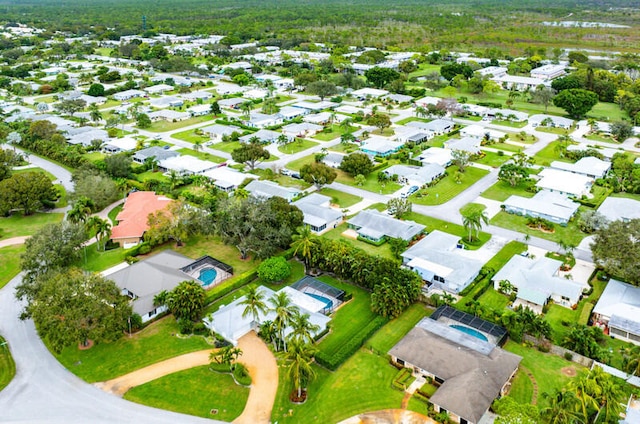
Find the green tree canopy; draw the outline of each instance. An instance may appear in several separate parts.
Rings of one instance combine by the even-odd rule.
[[[400,78],[400,74],[396,71],[392,69],[388,68],[382,68],[377,66],[367,70],[364,74],[368,82],[377,88],[382,88],[392,81],[396,80]]]
[[[191,321],[195,321],[200,318],[200,315],[205,304],[206,294],[204,289],[201,284],[195,281],[183,281],[167,294],[166,303],[168,308],[177,320],[182,319],[186,319]]]
[[[627,222],[621,220],[613,221],[607,226],[596,231],[591,247],[594,260],[597,264],[601,265],[607,273],[626,282],[636,285],[640,285],[640,268],[638,265],[640,261],[640,219],[634,219]]]
[[[291,266],[283,256],[276,256],[264,260],[258,267],[257,273],[259,278],[266,283],[272,283],[281,281],[288,277],[291,273]]]
[[[320,188],[325,185],[330,184],[334,181],[337,176],[337,172],[332,168],[322,163],[313,162],[313,163],[304,165],[300,170],[300,174],[303,180]]]
[[[232,159],[237,162],[246,164],[252,170],[261,162],[270,158],[270,153],[262,146],[257,142],[251,142],[249,143],[243,143],[239,148],[232,150]]]
[[[344,157],[340,165],[340,169],[348,173],[353,176],[360,175],[367,176],[373,169],[373,164],[369,156],[363,153],[356,152]]]
[[[44,173],[32,171],[13,175],[5,180],[0,181],[0,214],[4,215],[8,213],[12,210],[20,210],[25,215],[29,215],[38,210],[44,207],[53,207],[57,198],[57,193],[51,181]]]
[[[315,81],[308,84],[306,88],[306,91],[312,94],[319,96],[323,101],[327,97],[337,94],[337,87],[332,82],[321,80]]]
[[[559,92],[553,99],[553,104],[565,110],[572,119],[582,119],[598,102],[598,98],[597,94],[591,91],[583,89],[569,89]]]

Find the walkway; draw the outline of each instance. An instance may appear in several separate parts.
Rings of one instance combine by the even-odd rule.
[[[371,412],[360,414],[342,421],[338,424],[438,424],[436,421],[424,415],[412,411],[400,409],[389,409],[385,410]]]
[[[18,236],[20,237],[15,237],[3,240],[0,240],[0,248],[11,246],[24,244],[26,241],[30,236]]]

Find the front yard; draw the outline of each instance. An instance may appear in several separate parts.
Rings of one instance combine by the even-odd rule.
[[[566,227],[556,224],[555,223],[553,232],[549,232],[543,231],[527,226],[527,217],[501,211],[490,220],[491,224],[533,236],[549,240],[557,243],[562,241],[571,245],[577,246],[583,238],[588,235],[580,231],[574,218]]]
[[[439,205],[447,202],[455,197],[467,189],[489,173],[489,171],[471,166],[467,167],[464,172],[460,174],[460,181],[456,183],[455,176],[457,171],[455,166],[448,169],[446,176],[439,181],[433,186],[421,189],[411,196],[412,203],[422,205]]]
[[[526,189],[532,183],[522,183],[512,186],[507,182],[503,181],[497,181],[496,183],[480,194],[483,197],[489,199],[504,202],[512,195],[516,195],[529,198],[533,197],[536,194]]]
[[[294,154],[308,149],[318,145],[318,143],[307,139],[298,139],[292,142],[285,145],[280,145],[277,150],[284,154]]]
[[[20,272],[20,256],[25,250],[24,245],[16,245],[0,248],[0,264],[3,264],[0,268],[0,289],[5,286],[8,282]]]
[[[341,208],[347,208],[356,204],[363,200],[362,197],[357,196],[353,195],[337,190],[325,187],[318,192],[321,194],[331,197],[331,202],[338,205]]]

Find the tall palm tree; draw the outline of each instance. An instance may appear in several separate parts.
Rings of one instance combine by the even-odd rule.
[[[546,392],[541,395],[548,400],[548,406],[540,411],[541,416],[546,424],[585,424],[587,423],[580,414],[575,411],[575,406],[577,405],[578,401],[574,393],[564,390],[555,389],[551,394]]]
[[[472,240],[472,235],[475,230],[476,235],[476,239],[478,236],[483,224],[488,224],[489,219],[485,211],[472,211],[462,215],[464,228],[468,231],[468,241],[471,242]]]
[[[301,313],[298,311],[293,315],[291,323],[292,331],[290,335],[290,340],[294,340],[298,342],[305,343],[313,343],[313,336],[321,327],[317,325],[310,322],[310,315],[307,313]]]
[[[285,355],[285,360],[289,366],[288,375],[294,383],[298,399],[300,399],[302,395],[302,389],[316,376],[312,366],[313,356],[316,350],[312,345],[303,343],[299,340],[293,340],[290,344],[289,349]]]
[[[250,118],[251,111],[253,108],[253,102],[251,101],[247,101],[239,105],[240,110],[244,111],[243,112],[243,114],[246,118]]]
[[[93,204],[89,198],[82,197],[77,200],[67,214],[67,219],[73,223],[85,223],[91,213],[91,208]]]
[[[573,393],[577,401],[576,405],[576,409],[580,414],[582,418],[585,422],[590,422],[589,418],[594,410],[597,412],[601,409],[599,403],[596,398],[596,394],[599,390],[598,382],[590,376],[591,373],[584,372],[572,380],[567,385],[567,390]]]
[[[103,250],[105,249],[106,241],[111,234],[111,224],[107,220],[96,217],[91,217],[94,222],[93,227],[96,232],[96,239],[98,246],[98,250],[102,249]],[[98,218],[94,221],[93,218]]]
[[[293,254],[294,256],[300,253],[300,255],[303,259],[305,266],[308,266],[309,260],[311,256],[311,250],[315,244],[315,240],[309,225],[305,225],[297,229],[297,234],[292,235],[292,241],[291,246],[294,250]]]
[[[245,318],[250,314],[253,318],[252,327],[259,324],[260,313],[261,314],[265,315],[268,309],[264,299],[265,296],[263,291],[259,290],[258,286],[250,286],[248,291],[245,296],[245,299],[239,305],[246,305],[241,317]]]
[[[640,376],[640,346],[635,346],[631,348],[622,348],[621,352],[623,355],[623,369],[628,373],[636,376]]]
[[[607,373],[600,367],[596,366],[591,369],[588,375],[589,379],[595,382],[597,386],[596,392],[593,396],[599,404],[598,416],[604,414],[604,422],[608,423],[618,421],[620,413],[624,412],[624,408],[622,405],[625,395],[620,386],[616,383],[611,375]],[[603,422],[595,417],[594,422]]]
[[[193,150],[197,152],[198,152],[203,149],[203,144],[202,140],[195,140],[193,144]]]
[[[97,104],[94,103],[89,106],[88,111],[89,109],[89,115],[91,120],[96,123],[100,121],[103,117],[101,112],[98,107]]]
[[[284,335],[285,330],[289,325],[298,309],[295,305],[292,305],[291,300],[286,292],[280,291],[271,298],[270,297],[269,302],[272,306],[272,308],[276,315],[273,322],[276,329],[279,335],[279,339],[283,346],[285,351],[287,351],[287,344]]]

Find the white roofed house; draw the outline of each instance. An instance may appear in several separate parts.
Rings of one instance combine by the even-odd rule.
[[[501,282],[507,281],[515,288],[517,301],[514,305],[520,304],[531,309],[535,312],[541,313],[544,306],[551,300],[556,304],[570,308],[578,303],[584,291],[589,289],[588,283],[581,283],[559,276],[559,270],[562,265],[561,261],[545,257],[535,258],[515,255],[498,271],[492,279],[495,289],[499,290]]]
[[[254,133],[245,135],[239,138],[239,141],[243,143],[250,143],[252,139],[256,138],[259,139],[262,144],[269,144],[277,141],[282,134],[278,132],[264,129],[260,129],[260,130]]]
[[[493,77],[490,79],[500,84],[504,88],[510,90],[523,91],[536,89],[540,85],[546,86],[550,86],[550,82],[542,79],[527,77],[507,75],[503,75],[499,77]]]
[[[404,142],[393,141],[387,138],[383,137],[373,136],[368,139],[364,140],[361,145],[360,150],[368,155],[385,157],[397,152],[404,146]]]
[[[503,204],[506,212],[536,218],[542,218],[561,225],[566,226],[571,219],[576,213],[580,205],[570,200],[562,194],[544,190],[542,190],[531,198],[514,195],[510,196]]]
[[[430,147],[422,152],[417,158],[424,164],[437,164],[441,166],[446,168],[451,164],[452,160],[452,151],[448,149],[436,147]]]
[[[294,119],[298,117],[307,115],[310,112],[306,109],[293,107],[291,106],[284,106],[278,111],[278,115],[282,117],[285,120],[289,120]]]
[[[470,125],[465,127],[460,130],[460,135],[462,138],[467,137],[479,139],[486,139],[490,140],[497,141],[501,139],[507,135],[503,132],[499,131],[488,128],[478,125]]]
[[[430,139],[434,137],[435,134],[431,131],[415,127],[407,126],[398,126],[393,128],[394,132],[394,136],[395,140],[406,143],[409,142],[417,143],[421,143]]]
[[[510,109],[501,109],[495,108],[486,110],[485,117],[492,119],[498,119],[517,122],[522,122],[526,121],[529,117],[527,113]]]
[[[234,98],[222,99],[218,101],[218,105],[222,108],[235,110],[239,109],[241,104],[242,104],[248,101],[247,100],[243,98],[239,97],[232,97]]]
[[[603,328],[610,336],[640,345],[640,287],[634,286],[614,279],[610,279],[598,302],[593,309],[593,320],[595,324]]]
[[[113,96],[114,100],[123,101],[129,100],[134,98],[147,97],[147,93],[141,90],[131,89],[132,90],[127,90],[117,93],[116,92]]]
[[[169,122],[176,122],[185,120],[190,118],[192,116],[186,112],[181,112],[168,109],[158,110],[159,111],[150,112],[148,115],[151,121],[158,121],[163,120]]]
[[[542,126],[569,129],[573,125],[574,121],[570,119],[562,117],[555,116],[553,115],[537,114],[529,117],[529,122],[533,127]]]
[[[640,201],[632,199],[625,198],[607,197],[602,203],[598,209],[598,212],[604,216],[607,220],[612,221],[620,220],[624,222],[627,222],[633,219],[640,219]]]
[[[203,90],[198,90],[200,91],[195,91],[187,93],[181,94],[180,95],[183,99],[191,101],[206,101],[212,98],[214,96],[211,92]]]
[[[151,99],[149,103],[152,107],[157,108],[179,107],[184,104],[184,99],[174,96],[163,96],[163,97]]]
[[[536,78],[544,80],[551,80],[557,78],[566,74],[564,65],[556,64],[547,64],[531,70],[530,74],[532,78]]]
[[[204,116],[211,113],[211,106],[207,104],[204,104],[200,105],[195,105],[188,108],[187,111],[192,117],[203,116]]]
[[[150,94],[161,94],[170,91],[174,90],[174,87],[170,85],[166,84],[158,84],[156,85],[150,86],[143,89],[146,92]]]
[[[421,187],[430,184],[439,177],[443,176],[445,172],[445,168],[437,164],[433,163],[422,166],[393,165],[383,171],[387,176],[391,178],[395,175],[398,179],[398,182],[408,185]]]
[[[503,76],[507,74],[508,69],[504,67],[492,66],[487,66],[489,67],[482,68],[477,70],[476,72],[482,76],[495,77],[499,77]]]
[[[255,112],[251,112],[249,119],[243,118],[243,124],[255,128],[264,128],[279,125],[283,123],[283,118],[277,114],[269,115]]]
[[[388,95],[390,91],[380,89],[368,88],[364,88],[351,92],[351,95],[359,99],[364,100],[368,98],[374,98],[376,99]]]
[[[101,143],[107,142],[110,139],[106,130],[100,129],[93,127],[82,127],[74,128],[70,127],[65,132],[65,136],[69,144],[75,144],[73,145],[81,144],[84,146],[91,146],[94,141],[97,140]]]
[[[230,194],[247,179],[256,179],[257,176],[250,174],[246,174],[225,166],[220,166],[204,172],[203,175],[213,180],[213,185],[220,190]]]
[[[293,138],[300,137],[299,138],[312,137],[324,128],[322,126],[304,122],[306,123],[294,123],[286,125],[282,127],[282,133],[286,135],[289,139]]]
[[[416,121],[412,121],[406,124],[406,126],[410,127],[421,128],[419,129],[430,131],[436,135],[441,135],[446,134],[450,132],[454,129],[455,124],[453,121],[445,119],[436,119],[429,122]]]
[[[157,162],[173,157],[179,156],[179,153],[173,150],[167,149],[157,146],[153,146],[148,148],[140,150],[134,153],[132,159],[135,163],[142,164],[149,158],[154,158]]]
[[[458,248],[460,238],[440,231],[434,230],[429,234],[402,254],[404,266],[418,273],[425,282],[427,287],[457,294],[469,285],[475,279],[483,265],[480,261],[469,258],[460,254]]]
[[[594,157],[588,156],[590,157],[583,157],[574,163],[570,163],[558,161],[554,161],[550,164],[550,168],[587,176],[591,178],[604,178],[611,168],[611,163]]]
[[[291,203],[293,200],[301,195],[300,190],[281,186],[276,183],[269,181],[265,181],[253,180],[244,187],[253,197],[268,199],[275,196],[280,197]]]
[[[133,151],[137,147],[138,143],[136,139],[128,137],[111,140],[104,144],[102,148],[103,153],[112,154]]]
[[[304,216],[303,223],[309,226],[312,232],[319,235],[336,227],[343,221],[343,215],[341,211],[330,207],[331,199],[327,196],[316,193],[313,193],[292,203],[302,211]]]
[[[455,151],[455,150],[464,151],[472,155],[481,154],[481,139],[476,137],[465,137],[463,138],[453,138],[446,141],[444,143],[445,148]]]
[[[321,159],[324,164],[333,168],[339,168],[346,155],[340,153],[334,152],[329,152]]]
[[[160,170],[167,172],[174,171],[182,175],[191,175],[202,174],[205,172],[218,166],[216,163],[202,160],[190,155],[180,156],[172,157],[159,161],[158,166]]]
[[[566,196],[576,196],[574,197],[588,196],[593,182],[593,178],[587,176],[545,167],[538,175],[539,179],[536,184],[538,188],[562,194]]]
[[[373,210],[364,210],[347,221],[349,228],[356,230],[359,237],[374,243],[379,243],[384,241],[389,238],[399,238],[406,241],[410,241],[424,232],[425,226],[412,221],[405,221],[394,218],[386,214]]]
[[[224,136],[230,136],[235,132],[241,133],[243,131],[237,127],[217,124],[213,124],[199,129],[202,133],[210,137],[212,142],[218,142],[222,141]]]

